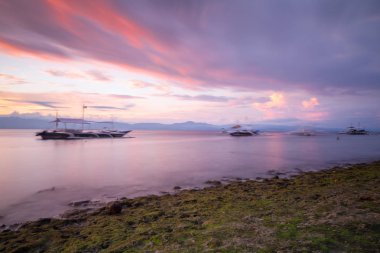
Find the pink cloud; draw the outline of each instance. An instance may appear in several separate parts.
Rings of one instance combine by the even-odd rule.
[[[82,74],[74,72],[65,71],[49,69],[50,70],[46,70],[47,73],[53,76],[59,77],[74,78],[72,79],[81,78],[85,78]]]
[[[110,81],[112,80],[111,77],[104,73],[98,70],[90,70],[86,72],[91,78],[97,81]]]
[[[150,88],[167,93],[170,92],[170,86],[165,84],[154,84],[149,82],[138,80],[133,80],[129,81],[129,83],[133,88],[143,89],[146,88]]]
[[[13,75],[5,74],[0,73],[0,81],[4,84],[8,85],[12,85],[25,84],[26,82],[26,81],[19,77]]]
[[[135,88],[148,88],[155,87],[155,85],[151,83],[143,81],[137,80],[133,80],[129,82],[130,85]]]
[[[317,106],[320,105],[320,104],[317,98],[315,97],[313,97],[308,100],[306,100],[302,101],[302,106],[306,109],[313,109]]]
[[[253,103],[253,107],[263,113],[264,117],[264,119],[271,119],[284,116],[284,111],[287,107],[287,102],[284,95],[282,93],[278,92],[274,92],[269,96],[269,100],[261,103],[259,102],[255,102]]]

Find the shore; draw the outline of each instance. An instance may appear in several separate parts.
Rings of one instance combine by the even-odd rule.
[[[226,185],[222,184],[218,181],[210,182],[214,186],[199,190],[181,190],[174,194],[168,194],[161,196],[149,196],[122,200],[91,212],[76,210],[66,214],[64,219],[55,219],[47,218],[25,224],[16,231],[6,230],[0,233],[0,252],[206,252],[313,252],[380,252],[380,161],[367,164],[359,164],[346,167],[337,167],[327,170],[303,173],[289,179],[276,177],[259,181],[253,180],[232,182]]]

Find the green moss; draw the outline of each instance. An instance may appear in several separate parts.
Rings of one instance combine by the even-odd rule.
[[[0,252],[180,252],[322,252],[377,252],[380,247],[380,222],[379,218],[380,208],[380,161],[375,163],[355,165],[345,169],[337,168],[320,172],[302,174],[292,179],[274,179],[263,182],[252,181],[240,182],[233,182],[228,185],[215,184],[200,191],[184,190],[172,195],[139,197],[134,199],[127,199],[122,202],[124,207],[121,214],[109,215],[106,209],[101,209],[92,214],[81,212],[73,212],[66,220],[49,219],[28,224],[19,230],[0,233]]]

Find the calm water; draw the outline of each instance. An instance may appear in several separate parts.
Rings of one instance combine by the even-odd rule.
[[[201,186],[206,180],[238,177],[251,178],[268,176],[268,171],[294,172],[297,168],[305,170],[314,170],[344,163],[363,162],[380,159],[380,135],[362,136],[341,136],[339,142],[334,134],[321,136],[305,137],[282,134],[268,134],[251,137],[232,137],[214,132],[164,131],[135,131],[129,135],[136,138],[79,140],[40,140],[34,136],[34,130],[0,130],[0,217],[0,223],[9,224],[47,216],[54,216],[68,209],[70,201],[89,200],[107,201],[124,196],[130,197],[164,191],[171,191],[174,186],[189,187]]]

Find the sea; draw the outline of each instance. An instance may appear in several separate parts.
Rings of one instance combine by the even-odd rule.
[[[10,225],[46,217],[56,217],[72,209],[98,205],[125,197],[129,198],[153,194],[175,193],[174,187],[178,186],[184,189],[204,188],[209,180],[218,180],[226,183],[232,180],[268,178],[274,175],[289,176],[305,171],[312,171],[344,165],[380,160],[380,135],[355,136],[326,133],[315,136],[297,136],[284,133],[263,133],[257,136],[245,137],[234,137],[215,131],[132,131],[126,138],[67,140],[42,140],[35,136],[36,130],[0,130],[0,224]]]

